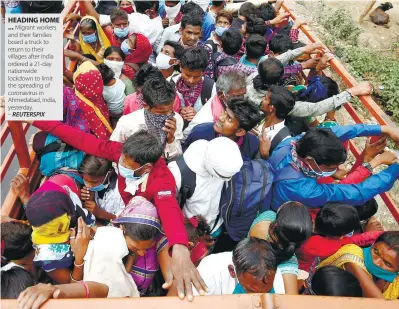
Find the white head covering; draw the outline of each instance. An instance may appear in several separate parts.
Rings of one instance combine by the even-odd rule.
[[[103,97],[107,104],[110,112],[112,114],[119,114],[123,112],[125,95],[124,90],[125,92],[125,85],[121,79],[117,78],[116,77],[116,81],[113,85],[109,86],[104,86],[103,93]]]
[[[192,1],[196,4],[200,6],[205,13],[208,9],[210,2],[210,0],[190,0]],[[190,2],[189,0],[188,2]]]
[[[128,250],[122,229],[110,226],[98,227],[94,239],[90,241],[86,254],[84,258],[85,263],[83,281],[95,281],[106,285],[109,287],[108,298],[139,297],[139,293],[136,285],[130,274],[126,272],[122,259],[128,254]]]
[[[238,146],[235,142],[228,138],[224,137],[219,137],[209,142],[205,155],[204,165],[208,173],[214,177],[219,178],[222,176],[225,178],[230,178],[240,171],[243,164],[242,156]]]

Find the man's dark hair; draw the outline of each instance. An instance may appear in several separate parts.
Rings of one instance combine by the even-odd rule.
[[[154,66],[150,64],[144,64],[140,69],[135,75],[133,79],[133,84],[136,89],[142,87],[147,80],[155,78],[162,78],[163,76],[160,70]]]
[[[79,174],[83,174],[96,177],[101,176],[105,176],[109,172],[112,167],[112,163],[106,159],[91,155],[86,154],[80,165],[78,169]]]
[[[192,1],[190,1],[182,6],[182,12],[183,16],[187,14],[192,14],[200,16],[202,18],[205,12],[203,10],[200,6]]]
[[[258,34],[264,36],[266,35],[267,27],[263,19],[251,15],[251,16],[247,18],[246,27],[246,33],[249,34]]]
[[[32,274],[26,270],[20,267],[15,266],[10,269],[6,271],[1,271],[1,299],[17,299],[21,292],[22,292],[29,287],[34,286],[36,283],[34,278]]]
[[[268,21],[273,19],[276,17],[276,13],[274,8],[272,4],[268,3],[263,3],[265,4],[261,4],[258,9],[258,16],[264,20],[264,21]]]
[[[270,103],[275,107],[276,111],[276,117],[279,119],[284,120],[292,110],[295,105],[295,95],[291,92],[285,88],[280,86],[272,85],[268,88],[268,92],[270,97]]]
[[[251,34],[247,39],[245,45],[247,58],[252,59],[258,59],[262,57],[265,53],[265,52],[267,45],[266,41],[264,37],[258,34]]]
[[[197,48],[186,49],[181,59],[181,67],[183,68],[187,68],[191,70],[200,70],[204,71],[207,68],[208,64],[208,54],[206,50],[202,47],[195,47]]]
[[[282,34],[278,34],[273,37],[269,43],[269,47],[272,52],[276,54],[281,54],[293,49],[294,49],[292,41],[290,37],[286,35]]]
[[[111,23],[114,23],[116,19],[123,19],[128,21],[128,15],[125,11],[115,8],[111,10],[110,17]]]
[[[267,58],[266,60],[262,61],[258,64],[258,76],[254,78],[253,83],[255,89],[260,90],[258,89],[266,90],[272,85],[277,84],[284,75],[284,67],[282,63],[278,59],[274,58]]]
[[[379,236],[375,242],[375,243],[384,242],[390,249],[391,250],[395,251],[397,256],[399,256],[399,231],[385,231],[384,233]]]
[[[355,207],[358,213],[360,221],[368,220],[369,219],[377,213],[378,209],[378,204],[374,197],[371,200],[367,201],[364,205],[358,206]]]
[[[168,81],[163,77],[161,78],[155,78],[147,80],[143,86],[141,90],[144,100],[150,108],[154,107],[157,105],[168,105],[175,100],[176,92],[175,85]]]
[[[354,206],[349,205],[342,203],[333,202],[329,202],[323,207],[317,215],[315,222],[315,228],[318,234],[325,236],[335,236],[340,237],[352,232],[360,228],[360,222],[358,214]]]
[[[239,9],[238,14],[246,18],[247,18],[251,15],[256,15],[257,11],[257,10],[254,4],[250,2],[244,2]]]
[[[232,260],[236,271],[236,275],[248,272],[258,280],[264,281],[271,273],[277,271],[277,261],[275,253],[270,243],[265,240],[252,237],[241,240],[233,251],[233,256]]]
[[[123,223],[123,225],[125,229],[125,235],[136,241],[147,241],[154,240],[158,234],[159,233],[158,229],[150,225],[137,223]]]
[[[329,265],[321,268],[316,271],[312,279],[311,287],[315,295],[324,296],[352,297],[363,297],[363,292],[359,280],[352,274],[344,270],[334,266]]]
[[[236,97],[238,98],[231,98],[227,103],[228,108],[232,111],[239,122],[239,127],[248,132],[252,129],[261,121],[261,117],[259,109],[253,102],[248,99],[244,98]]]
[[[202,17],[198,15],[190,13],[191,14],[188,14],[184,15],[181,21],[181,28],[184,29],[189,25],[190,25],[194,27],[198,26],[198,27],[202,28]]]
[[[213,5],[217,7],[221,6],[224,2],[224,0],[213,0],[212,2],[212,6]]]
[[[135,133],[129,137],[126,141],[123,146],[122,153],[127,157],[142,165],[149,163],[154,164],[161,156],[163,152],[163,147],[161,143],[156,136],[146,131],[141,130]]]
[[[176,59],[180,60],[185,51],[185,50],[181,45],[176,42],[175,42],[168,40],[166,42],[165,40],[164,46],[166,45],[171,46],[174,50],[174,54]]]
[[[318,165],[332,165],[341,164],[345,162],[347,157],[347,152],[339,138],[329,129],[319,128],[310,128],[305,134],[297,143],[297,153],[299,157],[304,158],[308,156],[312,157]]]
[[[135,1],[137,0],[133,1],[136,9],[136,12],[143,14],[145,14],[145,11],[150,9],[153,8],[157,1]]]
[[[106,64],[102,63],[98,65],[97,64],[97,69],[100,71],[104,85],[106,85],[114,79],[115,75],[115,74],[112,69],[107,66]]]
[[[275,221],[271,223],[269,230],[269,234],[274,234],[277,240],[272,246],[275,250],[278,263],[281,263],[290,259],[294,254],[296,249],[297,249],[311,236],[313,228],[313,224],[307,207],[299,202],[288,202],[281,205],[276,217]]]
[[[225,31],[221,37],[221,46],[224,52],[229,55],[234,55],[240,50],[242,43],[242,37],[240,31],[234,28],[231,28],[226,31]]]
[[[1,240],[4,241],[4,251],[3,255],[8,261],[14,260],[18,260],[23,258],[29,254],[33,250],[33,246],[31,238],[32,230],[31,226],[18,222],[6,222],[1,224]]]
[[[125,55],[121,49],[121,48],[114,46],[110,46],[105,50],[104,55],[104,59],[105,59],[111,54],[114,52],[118,53],[121,57],[123,61],[125,59]],[[95,58],[94,59],[95,61]]]

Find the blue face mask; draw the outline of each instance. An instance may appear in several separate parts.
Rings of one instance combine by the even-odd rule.
[[[130,52],[131,48],[126,41],[127,40],[123,41],[121,45],[121,50],[125,53],[123,54],[128,55]]]
[[[363,248],[364,262],[367,269],[372,275],[376,277],[392,283],[395,279],[398,274],[397,272],[392,272],[384,269],[374,264],[373,260],[372,259],[372,246],[371,246],[367,248]]]
[[[146,165],[141,166],[138,169],[132,170],[121,165],[121,164],[120,160],[118,164],[118,169],[119,173],[123,178],[128,179],[138,180],[142,178],[146,174],[144,174],[140,176],[135,176],[134,173],[141,169]]]
[[[322,171],[318,164],[317,163],[314,159],[310,157],[316,165],[319,171],[320,172],[315,171],[309,164],[310,169],[318,176],[321,177],[329,177],[336,173],[337,169],[333,170],[334,171],[328,172]]]
[[[86,35],[82,35],[82,38],[84,42],[89,44],[92,43],[96,42],[97,40],[97,38],[96,33],[92,33],[94,34]]]
[[[114,31],[114,33],[117,37],[122,38],[124,38],[128,36],[129,31],[129,27],[125,27],[124,29],[116,28],[115,26]]]
[[[103,190],[106,189],[107,186],[103,185],[105,184],[100,184],[100,185],[93,187],[87,187],[87,188],[89,191],[98,192]]]
[[[216,26],[215,29],[215,33],[220,37],[222,36],[224,32],[228,30],[229,29],[224,27],[218,26]]]

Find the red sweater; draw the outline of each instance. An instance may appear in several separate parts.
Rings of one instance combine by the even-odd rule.
[[[154,165],[149,175],[145,192],[141,192],[141,184],[135,195],[142,196],[153,203],[157,209],[170,247],[176,244],[188,245],[188,238],[184,223],[184,217],[176,199],[176,186],[174,177],[169,170],[163,158],[160,158]],[[99,139],[92,135],[83,132],[57,121],[34,121],[33,125],[42,130],[50,133],[58,137],[66,143],[77,149],[89,154],[106,159],[110,161],[118,163],[122,152],[123,143]],[[133,196],[129,193],[124,191],[126,187],[124,178],[118,175],[118,187],[123,200],[126,205]]]
[[[320,236],[320,235],[311,236],[297,251],[297,256],[299,264],[299,269],[306,271],[310,271],[309,270],[315,258],[318,257],[322,260],[334,254],[343,246],[349,244],[353,244],[357,245],[361,247],[365,247],[373,244],[378,237],[384,232],[381,231],[374,231],[355,235],[350,237],[345,237],[341,239],[332,239]]]

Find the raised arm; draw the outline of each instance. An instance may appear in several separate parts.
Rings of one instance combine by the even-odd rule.
[[[34,121],[32,125],[59,138],[66,143],[77,149],[89,154],[106,159],[113,162],[118,162],[123,148],[123,144],[116,142],[98,139],[94,135],[88,134],[57,121]]]
[[[99,21],[100,17],[100,13],[99,15],[93,6],[90,0],[81,0],[78,2],[82,3],[86,11],[86,14],[93,17],[98,21]]]

